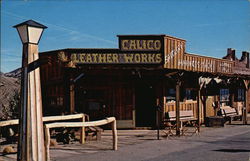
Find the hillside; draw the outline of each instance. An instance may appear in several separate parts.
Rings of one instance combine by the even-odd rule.
[[[4,76],[9,77],[17,78],[21,78],[21,68],[17,68],[19,69],[16,69],[8,73],[5,73]],[[2,72],[2,74],[3,74],[3,73]]]
[[[10,109],[9,104],[11,99],[13,99],[14,94],[20,90],[20,79],[21,71],[22,70],[18,69],[11,72],[3,74],[4,73],[0,73],[0,120],[4,119],[8,119],[6,118],[10,111],[9,111]]]

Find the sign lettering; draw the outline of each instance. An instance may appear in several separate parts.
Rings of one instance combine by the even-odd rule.
[[[159,40],[121,40],[121,50],[151,50],[149,51],[154,50],[160,50],[161,48],[161,41]]]
[[[175,56],[176,55],[180,52],[183,47],[181,43],[180,46],[179,44],[176,50],[171,50],[171,52],[170,53],[165,55],[165,62],[168,63],[172,60]]]
[[[124,53],[120,54],[116,53],[72,53],[70,57],[70,58],[73,63],[82,64],[158,64],[162,62],[162,54],[160,53]]]

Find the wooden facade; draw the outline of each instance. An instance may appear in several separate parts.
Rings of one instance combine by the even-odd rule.
[[[119,41],[119,49],[64,49],[51,51],[40,53],[40,57],[48,63],[41,67],[42,88],[44,113],[45,115],[83,112],[90,115],[90,119],[93,120],[111,116],[116,116],[118,128],[151,127],[155,127],[156,117],[156,106],[161,106],[162,113],[176,110],[176,85],[177,79],[180,83],[180,110],[188,110],[192,109],[195,117],[199,116],[203,119],[208,116],[216,115],[216,109],[213,104],[216,102],[222,105],[220,94],[220,89],[229,89],[230,97],[227,101],[230,101],[229,105],[239,109],[246,104],[246,95],[250,100],[249,88],[249,84],[243,83],[250,80],[249,53],[243,52],[242,58],[238,60],[235,56],[232,49],[228,49],[228,55],[222,59],[213,58],[186,53],[185,48],[186,41],[181,39],[164,35],[118,35]],[[211,78],[210,83],[201,84],[200,77],[205,78]],[[224,81],[220,83],[212,83],[218,78]],[[215,86],[220,87],[216,90],[212,90]],[[201,92],[201,97],[197,94]],[[247,110],[250,112],[249,105]],[[241,94],[246,91],[244,95]]]

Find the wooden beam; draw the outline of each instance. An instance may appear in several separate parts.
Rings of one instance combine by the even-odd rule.
[[[99,126],[107,124],[113,122],[115,119],[115,117],[111,117],[101,120],[97,121],[83,122],[85,123],[81,122],[59,122],[46,124],[46,127],[49,128],[67,127],[82,127],[95,126]]]
[[[57,121],[64,120],[79,119],[83,118],[84,117],[88,117],[88,115],[82,114],[74,114],[72,115],[55,116],[49,116],[43,117],[43,122]],[[14,120],[0,121],[0,127],[12,125],[16,125],[19,124],[19,120],[17,119]]]
[[[79,114],[75,114],[69,115],[55,116],[49,116],[43,117],[43,122],[55,121],[64,120],[79,119],[84,118],[82,117],[86,117],[86,114],[81,114],[83,113]]]

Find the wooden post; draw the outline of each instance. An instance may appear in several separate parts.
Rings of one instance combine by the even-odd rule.
[[[181,125],[180,120],[180,89],[181,81],[179,80],[177,80],[176,87],[176,135],[179,136],[180,136],[180,129]]]
[[[45,126],[44,130],[45,128],[45,146],[46,152],[45,150],[46,157],[46,161],[50,161],[50,155],[49,151],[50,145],[50,130],[49,129],[45,124],[44,128]]]
[[[201,118],[200,106],[201,92],[201,87],[199,87],[197,99],[197,110],[198,124],[198,132],[200,132]]]
[[[81,128],[81,136],[80,140],[81,144],[84,144],[85,142],[85,128],[83,125]],[[83,113],[82,121],[84,124],[85,120],[85,116]]]
[[[249,102],[248,104],[248,94],[249,86],[248,88],[250,81],[250,80],[244,80],[245,88],[245,106],[243,108],[242,115],[243,113],[243,117],[242,121],[243,119],[243,124],[245,124],[246,126],[247,122],[247,111],[249,107],[248,108],[249,104],[248,106]]]
[[[19,132],[20,134],[18,144],[18,153],[17,160],[22,160],[22,158],[26,158],[27,153],[25,151],[25,147],[27,146],[26,133],[27,125],[26,127],[27,117],[27,111],[28,95],[28,44],[24,44],[23,46],[22,65],[21,84],[21,103],[20,101],[21,107],[19,119],[19,124],[20,122],[19,128]]]
[[[75,109],[75,87],[74,89],[75,85],[71,82],[70,87],[70,112],[71,114],[74,113]]]
[[[118,139],[117,134],[116,121],[115,119],[112,123],[112,127],[113,141],[113,150],[117,150],[118,149],[117,145]]]
[[[156,112],[156,120],[157,134],[157,140],[160,140],[159,135],[160,137],[159,128],[160,128],[159,121],[160,117],[159,119],[160,113],[159,115],[160,111],[160,103],[159,98],[157,98],[156,105],[156,110],[155,108]]]
[[[44,137],[43,129],[42,114],[42,102],[41,93],[40,76],[40,72],[39,68],[35,68],[29,64],[32,64],[38,60],[38,46],[35,44],[30,44],[28,43],[23,45],[23,65],[22,69],[23,69],[22,73],[21,100],[21,108],[19,132],[20,133],[18,145],[18,154],[17,161],[45,161]]]
[[[201,99],[203,108],[203,123],[204,123],[207,116],[206,111],[206,104],[207,96],[204,95],[204,92],[202,97],[201,95]],[[203,88],[203,90],[204,90],[204,89]]]
[[[244,121],[243,119],[244,123],[243,124],[247,125],[247,116],[248,102],[248,90],[250,89],[246,88],[245,93],[245,103],[244,116]]]

